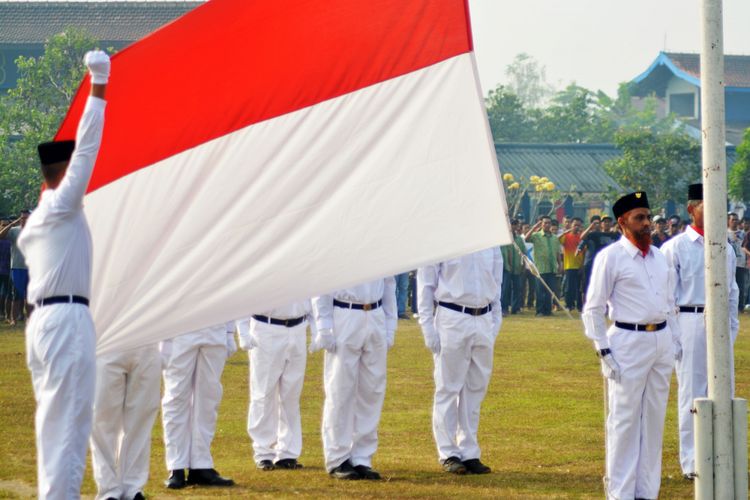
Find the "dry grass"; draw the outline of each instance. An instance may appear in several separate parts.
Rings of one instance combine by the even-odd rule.
[[[582,335],[580,322],[561,317],[535,318],[531,312],[507,318],[496,344],[494,373],[482,412],[480,435],[484,461],[494,469],[491,475],[456,477],[440,472],[431,432],[432,363],[415,321],[400,321],[395,348],[389,354],[388,389],[380,426],[380,446],[373,465],[387,478],[382,482],[336,482],[324,473],[319,429],[322,406],[322,354],[310,355],[302,399],[304,448],[301,459],[305,470],[260,472],[253,467],[250,444],[245,428],[248,397],[246,356],[239,352],[228,363],[223,376],[224,393],[213,451],[216,467],[222,474],[234,478],[238,485],[229,489],[187,489],[172,494],[161,486],[166,474],[160,424],[154,426],[150,481],[145,491],[153,498],[258,497],[307,497],[424,498],[450,497],[537,498],[602,498],[601,480],[603,465],[602,382],[592,348]],[[24,356],[23,331],[0,327],[0,426],[3,436],[0,445],[0,498],[27,498],[35,489],[35,457],[33,423],[34,400]],[[673,380],[665,433],[662,498],[692,498],[692,486],[681,478],[677,457],[676,384]],[[747,397],[750,386],[750,315],[745,315],[736,349],[737,394]],[[89,467],[82,492],[90,497],[95,491]]]

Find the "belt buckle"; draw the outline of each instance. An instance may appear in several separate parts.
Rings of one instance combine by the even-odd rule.
[[[372,305],[368,303],[369,304],[363,304],[362,306],[362,310],[365,311],[370,311],[372,309]]]
[[[471,315],[474,316],[480,316],[481,314],[481,308],[475,308],[471,310]]]
[[[656,330],[657,325],[655,324],[648,324],[646,325],[645,326],[645,331],[651,332]]]

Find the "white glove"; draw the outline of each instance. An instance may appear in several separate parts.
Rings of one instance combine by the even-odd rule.
[[[258,346],[254,338],[251,334],[240,334],[239,337],[239,348],[245,351],[249,351]]]
[[[237,351],[237,347],[235,339],[234,332],[227,332],[226,339],[227,358],[229,358]]]
[[[162,369],[165,369],[171,357],[172,351],[172,340],[166,340],[160,342],[158,347],[162,365]]]
[[[100,50],[86,52],[84,59],[85,64],[91,75],[91,82],[94,84],[107,84],[109,78],[111,65],[109,56],[104,52]]]
[[[675,342],[673,343],[675,355],[674,357],[676,361],[681,362],[682,360],[683,352],[681,344],[679,342]]]
[[[386,333],[387,346],[388,350],[392,348],[395,342],[395,331],[391,331]]]
[[[604,377],[611,379],[618,383],[620,382],[621,370],[612,353],[609,353],[601,358],[601,370]]]
[[[309,348],[309,352],[313,353],[321,349],[324,349],[330,353],[335,352],[336,344],[335,338],[331,329],[323,329],[317,331],[313,338]]]
[[[439,354],[441,347],[440,339],[438,335],[433,335],[431,336],[426,336],[424,337],[426,347],[434,354]]]

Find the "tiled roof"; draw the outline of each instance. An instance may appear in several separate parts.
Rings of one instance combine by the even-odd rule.
[[[83,28],[97,40],[117,42],[131,42],[139,39],[203,3],[202,1],[175,2],[48,2],[0,2],[0,43],[42,43],[51,36],[60,32],[69,27]]]
[[[570,190],[584,194],[606,193],[610,187],[617,191],[621,191],[620,186],[602,169],[605,161],[621,157],[621,151],[611,144],[542,144],[496,143],[495,147],[498,158],[501,174],[510,173],[517,179],[522,177],[528,179],[533,175],[548,177],[560,191],[565,192]],[[727,168],[731,169],[736,160],[736,147],[729,145],[726,149]]]
[[[581,144],[536,144],[499,143],[495,145],[501,173],[510,173],[516,178],[528,179],[533,175],[548,177],[561,191],[566,192],[572,189],[581,193],[606,193],[609,187],[619,191],[620,187],[602,168],[603,162],[621,156],[620,151],[612,145],[606,144],[599,145]]]
[[[750,56],[744,55],[724,55],[724,71],[725,77],[724,82],[726,87],[750,87]],[[700,78],[700,55],[689,53],[665,53],[679,69],[696,78]]]

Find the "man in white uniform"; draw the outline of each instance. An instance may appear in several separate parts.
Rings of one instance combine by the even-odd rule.
[[[164,394],[162,400],[162,415],[164,434],[166,464],[170,474],[165,484],[169,489],[181,489],[188,485],[231,486],[235,483],[230,479],[221,477],[215,469],[210,450],[215,431],[219,405],[222,395],[221,377],[226,360],[237,350],[234,335],[234,321],[184,334],[164,342],[160,345],[164,366]],[[188,469],[187,479],[184,469]]]
[[[98,356],[96,362],[97,389],[94,404],[94,416],[91,440],[92,462],[94,477],[97,484],[97,499],[114,499],[137,500],[145,498],[142,491],[148,479],[151,437],[154,420],[159,407],[160,391],[160,360],[157,342],[137,349],[108,353]]]
[[[503,262],[500,247],[495,247],[436,264],[419,268],[417,276],[419,321],[426,345],[434,355],[435,394],[433,408],[433,431],[439,459],[445,471],[457,474],[484,474],[492,471],[480,461],[481,452],[477,439],[477,434],[481,404],[486,394],[492,370],[494,343],[502,322],[502,310],[500,302],[502,284]]]
[[[670,380],[674,362],[681,352],[675,318],[674,293],[674,274],[662,253],[651,242],[651,216],[646,192],[637,192],[621,197],[613,206],[614,215],[623,232],[623,237],[601,250],[595,259],[582,317],[587,337],[591,338],[601,358],[602,373],[608,380],[608,418],[606,424],[606,472],[605,481],[607,497],[615,499],[657,498],[660,486],[663,431]],[[613,324],[608,328],[605,318],[607,308]]]
[[[275,468],[290,469],[303,468],[297,460],[301,453],[302,437],[300,410],[300,397],[303,385],[306,363],[306,333],[311,315],[311,300],[303,300],[237,321],[241,349],[249,351],[250,369],[250,400],[247,429],[253,445],[255,462],[258,469],[267,471]]]
[[[324,380],[325,398],[322,427],[322,437],[326,470],[336,479],[356,479],[379,480],[381,475],[372,468],[372,458],[377,448],[378,439],[377,431],[385,394],[387,350],[393,345],[397,321],[397,312],[395,292],[395,280],[392,276],[313,298],[312,303],[317,330],[310,347],[311,353],[325,348]]]
[[[79,497],[91,424],[95,384],[95,330],[88,307],[90,292],[92,242],[83,208],[83,200],[99,149],[104,124],[105,92],[110,70],[109,56],[100,51],[86,53],[85,62],[91,76],[91,91],[78,127],[76,141],[45,143],[38,147],[46,189],[18,239],[18,245],[25,257],[29,270],[28,300],[36,305],[26,329],[27,362],[31,373],[37,407],[35,421],[38,474],[38,497],[44,499],[66,499]]]
[[[691,184],[688,190],[688,202],[687,209],[692,223],[681,233],[666,242],[661,248],[676,275],[675,301],[679,311],[677,319],[682,349],[682,359],[676,363],[678,386],[678,404],[681,468],[685,478],[691,480],[695,478],[694,436],[692,408],[694,398],[707,397],[707,354],[705,321],[704,317],[705,295],[703,201],[702,184]],[[739,326],[738,317],[739,290],[734,277],[736,263],[733,251],[727,250],[727,275],[730,281],[729,306],[729,320],[732,344],[734,344]]]

